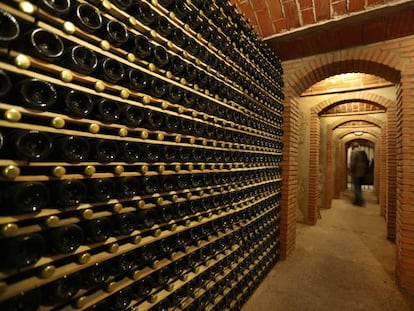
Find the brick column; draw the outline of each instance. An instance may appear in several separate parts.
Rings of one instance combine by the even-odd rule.
[[[309,173],[309,190],[308,199],[309,197],[308,206],[308,220],[309,224],[315,225],[317,221],[319,213],[320,189],[319,191],[320,184],[320,180],[319,176],[320,172],[320,149],[320,122],[319,117],[316,113],[312,112],[311,114],[310,127],[310,144]]]

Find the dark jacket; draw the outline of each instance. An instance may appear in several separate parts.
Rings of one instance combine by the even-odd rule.
[[[350,172],[352,177],[358,178],[363,177],[368,173],[369,163],[369,161],[366,152],[362,150],[354,149],[351,154]]]

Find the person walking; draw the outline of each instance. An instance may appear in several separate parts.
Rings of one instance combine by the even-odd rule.
[[[359,149],[360,145],[356,142],[352,142],[352,150],[350,164],[350,173],[352,178],[352,182],[354,189],[355,199],[353,204],[358,206],[362,206],[365,204],[364,199],[362,195],[362,185],[366,176],[368,172],[369,167],[369,163],[367,155],[365,151]]]

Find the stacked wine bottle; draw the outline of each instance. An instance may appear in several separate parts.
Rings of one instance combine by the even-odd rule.
[[[281,189],[283,82],[280,61],[258,37],[234,7],[224,0],[34,0],[30,1],[6,0],[0,3],[0,206],[0,310],[239,310],[279,257],[279,216]]]

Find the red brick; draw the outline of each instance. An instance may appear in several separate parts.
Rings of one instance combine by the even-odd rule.
[[[270,18],[269,13],[267,10],[261,10],[255,12],[256,17],[260,22],[260,28],[261,32],[264,37],[269,35],[273,34],[273,25]]]
[[[330,18],[330,1],[322,0],[314,0],[315,5],[316,17],[317,21],[321,21],[326,20]]]
[[[282,8],[279,1],[268,1],[269,11],[271,15],[273,20],[278,20],[285,17],[284,16],[283,13]]]
[[[338,2],[333,2],[332,5],[332,11],[333,9],[332,15],[335,16],[345,15],[347,12],[347,5],[346,1],[343,0]]]
[[[313,8],[313,4],[312,0],[299,0],[300,8],[302,9]]]
[[[302,17],[303,26],[304,25],[306,25],[315,23],[315,18],[313,8],[309,8],[311,9],[306,9],[301,11]]]
[[[298,12],[297,6],[295,2],[287,2],[284,6],[285,10],[286,20],[286,22],[288,29],[298,27],[300,26],[300,22]]]

